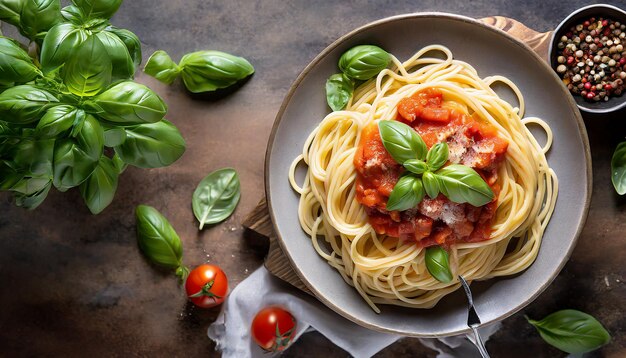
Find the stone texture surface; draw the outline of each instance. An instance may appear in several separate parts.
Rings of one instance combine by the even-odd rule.
[[[63,194],[54,191],[41,207],[32,213],[14,207],[6,193],[0,196],[0,356],[218,356],[205,330],[216,317],[219,309],[198,310],[188,304],[173,275],[152,268],[137,251],[134,230],[134,207],[141,203],[153,205],[171,220],[184,242],[186,264],[193,265],[206,261],[223,266],[233,287],[261,264],[267,248],[244,233],[239,223],[257,203],[263,192],[263,158],[273,119],[288,88],[301,69],[327,45],[351,29],[383,17],[416,11],[445,11],[476,17],[495,15],[510,16],[541,32],[554,28],[562,18],[587,1],[426,1],[234,1],[180,0],[170,1],[126,0],[112,23],[134,31],[143,41],[144,60],[156,49],[166,49],[176,61],[186,52],[203,49],[218,49],[247,57],[258,70],[252,79],[237,91],[223,98],[199,98],[188,95],[179,83],[168,87],[140,73],[137,80],[154,88],[169,104],[168,118],[178,126],[189,144],[186,154],[169,168],[146,170],[129,168],[121,178],[115,202],[99,216],[91,216],[75,189]],[[623,238],[626,233],[626,200],[613,192],[610,181],[609,162],[613,148],[626,134],[626,112],[603,117],[585,117],[593,153],[594,190],[588,222],[570,262],[551,286],[530,306],[504,322],[504,327],[487,345],[493,357],[565,356],[544,343],[523,318],[524,313],[536,319],[561,308],[577,308],[597,316],[613,334],[613,342],[591,356],[626,357],[624,303],[626,299]],[[202,177],[212,170],[227,166],[235,167],[241,175],[243,197],[234,215],[222,224],[198,232],[190,205],[191,194]],[[347,356],[320,334],[307,334],[283,355],[287,357]],[[435,353],[422,346],[416,339],[405,339],[380,352],[377,357],[412,356],[434,357]],[[625,1],[606,1],[625,8]]]

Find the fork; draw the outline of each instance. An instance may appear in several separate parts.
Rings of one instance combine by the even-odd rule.
[[[478,327],[481,323],[480,319],[474,307],[474,305],[471,291],[469,286],[465,279],[460,275],[458,276],[466,294],[469,304],[469,308],[467,324],[472,331],[475,339],[472,343],[477,347],[480,353],[483,358],[490,358],[490,357],[480,336],[478,329]]]

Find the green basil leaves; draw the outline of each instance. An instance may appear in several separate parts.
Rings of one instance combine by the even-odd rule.
[[[142,60],[142,56],[141,43],[138,37],[132,32],[128,30],[124,29],[117,28],[113,26],[110,26],[106,28],[107,31],[116,35],[125,45],[130,56],[131,56],[135,69],[138,68]]]
[[[40,204],[54,185],[60,192],[78,186],[85,202],[92,213],[99,213],[110,203],[115,194],[119,174],[129,165],[152,168],[169,165],[179,158],[185,150],[185,143],[179,131],[164,118],[168,108],[161,98],[148,88],[132,81],[136,69],[141,62],[141,44],[136,35],[127,30],[114,27],[108,19],[120,8],[122,0],[72,0],[72,4],[61,9],[60,0],[2,0],[0,4],[0,19],[16,26],[20,32],[31,40],[28,47],[14,40],[0,35],[0,190],[11,191],[17,205],[32,208]]]
[[[96,36],[104,46],[104,49],[112,64],[112,81],[121,80],[125,80],[133,77],[135,72],[135,65],[125,44],[118,36],[113,33],[106,31],[101,31]]]
[[[139,125],[125,129],[126,133],[126,138],[122,144],[114,148],[122,161],[131,165],[144,168],[156,168],[170,165],[181,157],[185,150],[185,142],[177,128],[165,119],[160,121],[153,123]]]
[[[153,53],[148,60],[144,68],[145,73],[168,85],[172,83],[179,76],[181,69],[170,57],[165,51],[160,50]]]
[[[367,80],[375,76],[381,71],[386,68],[391,60],[391,55],[379,47],[372,45],[360,45],[352,48],[343,54],[339,61],[339,67],[341,71],[351,78],[358,80]]]
[[[351,97],[354,90],[354,82],[343,74],[335,74],[330,76],[326,83],[326,90],[327,102],[333,111],[341,110],[345,108]]]
[[[177,233],[167,219],[153,207],[145,205],[139,205],[136,209],[137,235],[137,239],[139,247],[143,254],[153,263],[176,271],[176,274],[184,280],[189,270],[182,263],[183,250],[181,241]]]
[[[437,177],[441,192],[452,201],[458,203],[469,203],[474,206],[481,206],[491,202],[494,198],[494,194],[489,186],[480,176],[476,171],[469,167],[457,164],[452,164],[436,172]]]
[[[442,247],[438,246],[434,246],[426,249],[425,258],[426,266],[429,272],[434,278],[443,283],[448,283],[453,280],[453,276],[450,268],[449,261],[449,254]]]
[[[482,206],[492,201],[495,195],[489,186],[474,169],[463,165],[454,164],[441,168],[447,161],[449,153],[447,143],[438,143],[428,150],[426,145],[420,136],[409,125],[396,121],[379,121],[378,126],[382,142],[385,148],[395,161],[404,166],[407,170],[406,174],[400,179],[391,192],[387,205],[387,210],[406,210],[416,206],[422,201],[425,192],[429,197],[434,198],[440,193],[444,194],[450,200],[457,203],[468,203],[474,206]]]
[[[89,115],[85,119],[80,129],[75,138],[69,138],[57,140],[54,151],[54,177],[53,181],[54,185],[58,190],[63,191],[79,185],[89,177],[96,167],[103,152],[104,142],[103,129],[94,117]]]
[[[224,220],[233,213],[240,199],[240,184],[238,175],[234,169],[230,168],[225,168],[211,173],[200,182],[193,194],[192,201],[193,212],[199,223],[199,229],[202,230],[205,224],[214,224]]]
[[[40,70],[35,65],[27,53],[20,47],[18,43],[11,39],[0,36],[0,85],[5,86],[11,85],[14,83],[25,83],[33,80],[42,74]]]
[[[61,23],[51,28],[44,38],[41,50],[41,63],[44,73],[48,73],[64,64],[70,57],[75,50],[86,40],[88,36],[87,32],[77,25],[70,23]]]
[[[254,68],[246,59],[218,51],[200,51],[191,53],[184,55],[179,64],[175,64],[166,52],[161,50],[154,53],[147,62],[144,71],[148,74],[167,84],[171,84],[180,73],[187,89],[194,93],[209,92],[228,87],[249,76],[254,73]]]
[[[108,19],[117,11],[121,4],[123,0],[72,0],[72,2],[76,7],[80,9],[87,19],[99,18],[103,18]]]
[[[425,160],[428,150],[427,146],[417,132],[407,125],[397,121],[380,121],[378,125],[383,145],[396,162],[402,164],[407,161],[413,159]]]
[[[127,81],[116,84],[97,96],[93,100],[94,108],[97,115],[111,122],[117,123],[121,125],[131,125],[145,123],[152,123],[160,121],[165,115],[167,111],[167,107],[163,100],[154,92],[145,86],[131,81]]]
[[[611,179],[616,192],[620,195],[626,194],[626,142],[621,142],[616,148],[611,160]]]
[[[343,54],[340,59],[338,65],[342,73],[330,76],[326,83],[326,94],[327,102],[333,111],[343,110],[349,101],[354,91],[355,81],[365,81],[375,76],[381,71],[388,66],[391,56],[385,51],[377,46],[369,45],[361,45],[352,48]]]
[[[422,180],[418,177],[411,175],[407,175],[401,177],[396,184],[393,189],[388,200],[386,209],[390,211],[398,210],[399,211],[407,210],[417,206],[422,200],[424,196],[424,190]]]
[[[434,145],[428,152],[426,158],[427,164],[428,162],[428,167],[430,171],[436,171],[439,169],[447,162],[449,154],[449,148],[446,142],[442,142]]]
[[[566,309],[551,314],[539,321],[532,320],[527,318],[529,323],[533,325],[538,331],[542,338],[551,345],[565,352],[573,354],[580,354],[592,351],[609,342],[611,337],[605,328],[591,315],[576,310]]]
[[[32,85],[20,85],[6,90],[0,94],[0,116],[6,121],[10,123],[23,124],[29,123],[37,120],[41,114],[45,112],[50,107],[59,102],[57,98],[47,91]]]
[[[0,21],[4,21],[11,24],[15,26],[19,26],[20,22],[21,13],[25,0],[4,0],[0,2]]]
[[[106,156],[102,156],[97,165],[87,180],[80,184],[79,188],[83,199],[88,208],[93,214],[97,214],[103,211],[112,201],[117,189],[119,173],[112,160]]]
[[[23,3],[21,11],[19,29],[22,34],[32,40],[39,39],[43,39],[47,31],[62,19],[60,11],[60,0],[28,0]]]
[[[89,36],[78,48],[75,55],[70,57],[62,69],[61,73],[64,82],[70,92],[80,97],[86,97],[93,96],[99,93],[102,89],[110,84],[112,77],[112,63],[105,47],[97,37],[93,36]]]
[[[51,108],[45,113],[37,125],[36,130],[37,135],[42,138],[53,138],[68,131],[73,125],[80,125],[85,117],[85,112],[70,105],[60,105]]]

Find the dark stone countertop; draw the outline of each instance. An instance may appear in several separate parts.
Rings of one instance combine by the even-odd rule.
[[[240,223],[262,196],[264,152],[274,117],[291,83],[308,62],[327,45],[350,30],[374,20],[393,15],[421,11],[444,11],[475,17],[498,15],[512,17],[539,31],[547,31],[586,1],[485,1],[285,1],[126,0],[112,23],[135,32],[143,42],[144,60],[156,49],[166,49],[176,61],[186,52],[204,49],[216,49],[247,57],[257,69],[253,78],[235,93],[218,100],[194,100],[178,84],[168,87],[140,73],[137,79],[157,91],[169,105],[168,119],[176,124],[188,142],[187,153],[169,168],[145,170],[130,167],[121,177],[115,202],[101,214],[93,217],[84,206],[77,190],[62,194],[54,191],[40,208],[31,212],[14,207],[7,194],[0,195],[0,356],[219,356],[205,332],[220,310],[198,310],[188,304],[174,277],[150,267],[136,249],[134,207],[141,203],[153,205],[171,220],[184,242],[186,264],[192,265],[207,261],[223,266],[233,287],[260,265],[268,247],[254,242],[243,232]],[[522,316],[542,317],[558,309],[577,308],[596,316],[613,335],[613,342],[591,356],[626,357],[624,238],[626,231],[626,200],[614,194],[610,181],[609,160],[615,145],[626,136],[626,112],[603,117],[585,117],[593,154],[594,189],[589,218],[573,256],[557,279],[538,299],[521,312],[506,320],[503,327],[486,345],[494,357],[541,357],[566,356],[543,342]],[[234,215],[222,224],[199,232],[189,203],[195,186],[208,172],[226,166],[236,167],[242,179],[242,199]],[[347,355],[320,334],[307,334],[285,353],[285,357],[343,356]],[[434,357],[434,352],[424,347],[415,339],[403,339],[379,353],[376,357],[415,356]],[[625,1],[606,1],[626,8]]]

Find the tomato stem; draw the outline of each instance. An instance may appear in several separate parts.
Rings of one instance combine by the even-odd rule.
[[[200,297],[204,296],[209,297],[216,299],[221,299],[222,297],[218,295],[217,295],[210,291],[214,283],[214,280],[212,280],[208,282],[203,286],[202,286],[201,290],[194,294],[188,296],[188,297],[193,298]]]

